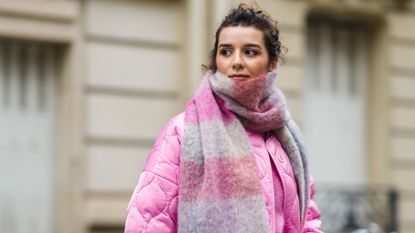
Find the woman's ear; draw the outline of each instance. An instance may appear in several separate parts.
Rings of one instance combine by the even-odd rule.
[[[276,59],[270,64],[269,69],[269,71],[271,71],[275,69],[276,69],[276,68],[278,64],[278,59]]]

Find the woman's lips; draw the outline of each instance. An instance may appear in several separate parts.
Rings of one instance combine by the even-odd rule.
[[[229,76],[231,79],[238,80],[245,80],[249,78],[249,76],[247,75],[233,75]]]

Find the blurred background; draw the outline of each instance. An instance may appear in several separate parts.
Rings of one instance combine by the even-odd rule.
[[[223,16],[241,1],[227,0],[0,0],[0,233],[50,233],[54,232],[95,233],[122,233],[128,202],[156,136],[169,119],[183,110],[187,99],[191,97],[203,74],[202,64],[208,64],[208,54],[212,46],[214,33]],[[350,232],[359,228],[380,227],[386,232],[415,233],[415,0],[264,0],[256,2],[279,21],[281,41],[288,49],[285,62],[280,68],[277,84],[285,93],[292,113],[303,130],[310,153],[311,170],[317,187],[316,199],[322,212],[323,228],[328,233]]]

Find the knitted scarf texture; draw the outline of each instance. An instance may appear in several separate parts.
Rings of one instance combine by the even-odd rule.
[[[268,233],[268,222],[264,199],[261,189],[258,168],[245,129],[258,133],[273,132],[282,145],[290,160],[296,178],[300,203],[300,210],[303,224],[309,199],[309,182],[305,148],[300,131],[295,123],[291,118],[287,108],[285,98],[281,91],[274,84],[276,70],[252,79],[240,80],[230,78],[218,72],[208,71],[194,97],[187,104],[185,110],[185,122],[179,174],[179,194],[178,233],[211,233],[215,232],[232,233]]]

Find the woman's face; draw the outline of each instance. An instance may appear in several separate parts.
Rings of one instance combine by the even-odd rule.
[[[244,79],[255,78],[274,69],[277,63],[276,61],[269,63],[269,56],[264,41],[264,36],[262,31],[252,26],[230,26],[222,29],[219,35],[217,52],[216,57],[217,70],[221,73],[231,77],[229,78]]]

